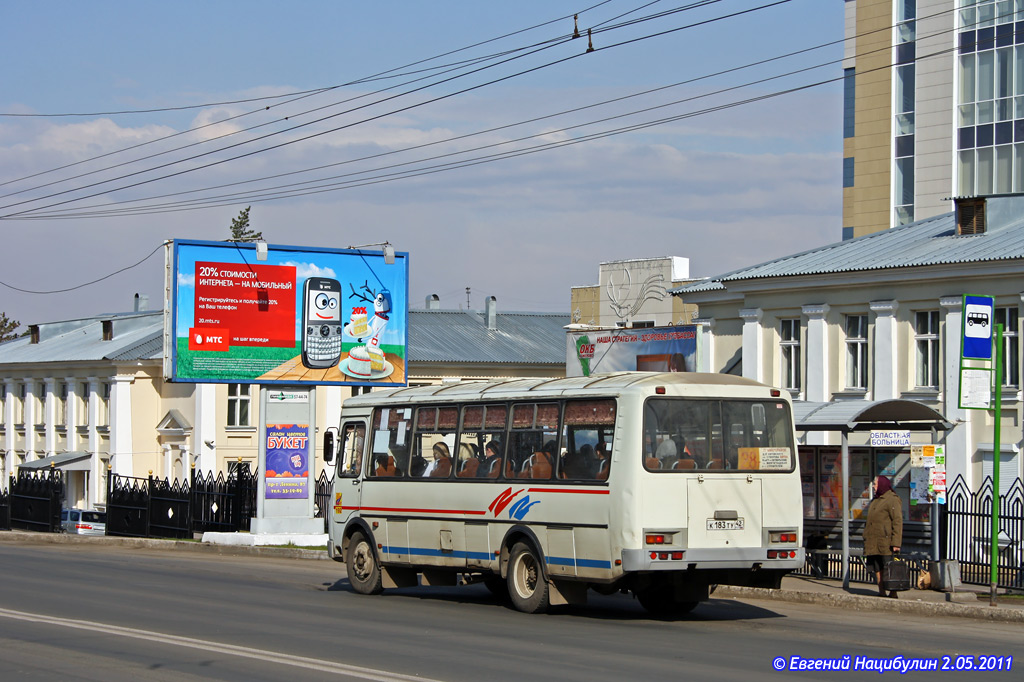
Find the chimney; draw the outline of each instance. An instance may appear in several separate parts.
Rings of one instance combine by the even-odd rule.
[[[134,297],[134,312],[142,312],[148,310],[148,295],[143,295],[136,293]]]
[[[439,298],[437,294],[432,294],[426,297],[425,304],[427,310],[435,310],[439,309]]]
[[[496,298],[493,296],[488,296],[485,302],[485,313],[487,328],[490,330],[497,330],[496,309]]]

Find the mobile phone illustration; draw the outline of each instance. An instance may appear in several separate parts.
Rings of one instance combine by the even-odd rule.
[[[339,362],[342,346],[341,301],[341,286],[337,280],[318,277],[308,277],[305,282],[303,290],[303,308],[304,332],[302,336],[302,365],[312,369],[332,367]]]

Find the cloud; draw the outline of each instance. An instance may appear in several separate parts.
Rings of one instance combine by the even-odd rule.
[[[337,275],[333,269],[328,267],[321,267],[315,264],[302,262],[286,261],[281,264],[285,266],[292,266],[296,268],[296,276],[297,280],[302,280],[311,277],[319,277],[336,279]]]

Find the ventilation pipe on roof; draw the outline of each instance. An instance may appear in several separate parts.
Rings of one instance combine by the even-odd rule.
[[[487,328],[490,330],[497,330],[496,307],[496,297],[490,295],[485,302],[485,313]]]
[[[432,294],[426,297],[425,304],[427,310],[435,310],[439,309],[439,298],[437,294]]]
[[[134,297],[134,312],[142,312],[148,310],[148,295],[144,295],[136,293]]]

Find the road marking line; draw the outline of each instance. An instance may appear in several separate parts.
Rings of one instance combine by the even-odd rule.
[[[280,653],[136,629],[122,627],[101,623],[41,615],[0,608],[0,617],[102,633],[247,658],[323,672],[348,675],[357,678],[382,682],[406,681],[411,682],[440,682],[427,678],[326,661],[321,661]]]

